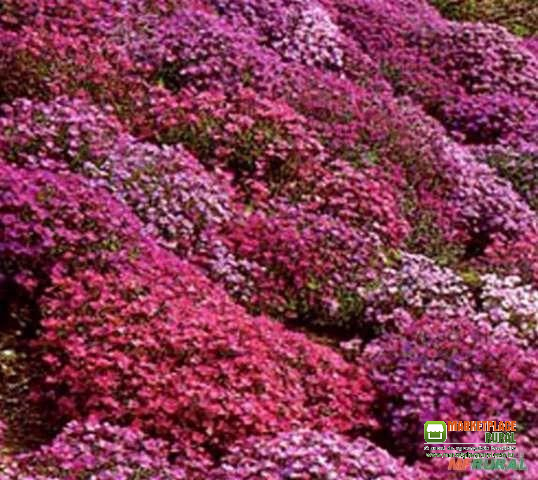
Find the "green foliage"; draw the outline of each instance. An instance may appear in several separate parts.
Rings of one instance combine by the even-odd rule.
[[[462,21],[480,21],[500,24],[516,35],[525,37],[528,36],[535,36],[538,32],[538,2],[533,0],[429,0],[433,5],[438,8],[445,17],[455,20]]]

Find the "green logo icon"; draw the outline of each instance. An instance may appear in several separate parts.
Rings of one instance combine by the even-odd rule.
[[[426,442],[431,443],[442,443],[446,441],[447,437],[447,424],[443,421],[427,421],[424,425],[424,438]]]

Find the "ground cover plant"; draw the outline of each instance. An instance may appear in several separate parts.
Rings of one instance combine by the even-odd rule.
[[[527,462],[522,478],[538,478],[538,213],[538,46],[535,11],[529,2],[392,0],[89,0],[82,2],[43,0],[6,0],[0,3],[0,480],[238,480],[242,479],[301,480],[484,478],[488,472],[448,470],[448,460],[425,457],[422,432],[426,420],[516,420],[517,443]],[[460,441],[483,441],[477,434],[459,433]]]

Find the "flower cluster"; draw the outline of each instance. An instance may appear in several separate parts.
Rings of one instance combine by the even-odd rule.
[[[536,92],[537,85],[536,71],[538,67],[537,58],[525,49],[519,47],[519,40],[507,33],[505,29],[492,25],[454,24],[448,23],[445,31],[440,29],[435,31],[436,39],[443,35],[443,39],[431,44],[432,49],[445,49],[443,57],[431,57],[436,61],[470,94],[489,93],[509,93],[519,96],[532,98]]]
[[[195,154],[199,160],[211,169],[218,167],[228,170],[243,191],[247,201],[256,203],[256,207],[265,209],[268,198],[279,196],[309,204],[309,209],[332,214],[352,223],[357,227],[365,224],[392,243],[397,243],[404,238],[409,228],[401,210],[403,183],[400,179],[402,172],[396,166],[384,169],[373,163],[367,164],[360,170],[351,167],[348,163],[331,157],[330,152],[319,141],[314,131],[308,127],[308,120],[284,103],[269,101],[249,89],[239,89],[231,99],[222,92],[203,93],[193,96],[190,91],[185,96],[156,98],[152,111],[157,123],[155,127],[163,141],[174,144],[180,142]]]
[[[199,93],[188,91],[174,98],[154,98],[152,113],[155,119],[158,135],[165,143],[176,144],[180,142],[195,154],[200,161],[210,169],[219,168],[228,170],[233,176],[234,181],[244,193],[244,200],[261,204],[272,196],[279,194],[296,197],[311,189],[315,179],[328,174],[323,167],[327,160],[327,155],[322,146],[306,125],[306,120],[294,112],[287,104],[267,100],[250,89],[239,88],[232,98],[221,91],[215,91]]]
[[[228,456],[224,458],[221,466],[217,471],[214,478],[221,480],[264,478],[275,480],[283,480],[289,478],[307,479],[364,480],[372,478],[390,479],[395,478],[403,479],[422,478],[421,472],[404,465],[382,449],[365,439],[359,438],[352,441],[337,434],[326,432],[321,433],[305,429],[283,433],[271,438],[250,438],[232,447]]]
[[[278,1],[263,5],[251,0],[242,0],[238,2],[231,2],[227,0],[211,0],[219,12],[229,18],[233,24],[244,23],[257,29],[263,43],[276,50],[285,60],[290,61],[302,62],[309,66],[314,66],[338,69],[343,66],[344,61],[343,42],[337,25],[332,22],[328,10],[320,3],[301,0],[289,1]]]
[[[35,103],[25,100],[16,101],[4,110],[5,115],[0,121],[3,132],[0,141],[9,161],[26,167],[52,169],[65,168],[91,179],[90,184],[96,188],[104,187],[129,206],[142,219],[148,232],[160,238],[165,245],[183,254],[191,253],[204,236],[204,230],[213,224],[218,224],[231,218],[233,190],[227,177],[217,172],[209,173],[187,152],[179,145],[162,147],[140,141],[123,131],[122,126],[114,116],[106,113],[84,100],[60,97],[50,104]]]
[[[48,367],[39,387],[42,395],[54,399],[63,416],[76,418],[92,414],[99,418],[129,421],[161,436],[173,439],[185,448],[204,445],[220,450],[229,442],[246,435],[280,431],[298,423],[342,431],[375,425],[375,420],[366,416],[368,405],[373,399],[363,370],[349,365],[328,349],[310,344],[302,335],[291,333],[266,318],[251,318],[231,303],[220,289],[206,280],[197,270],[157,247],[149,236],[142,237],[142,227],[125,208],[106,193],[69,174],[22,170],[2,164],[1,193],[5,200],[0,217],[6,229],[0,255],[15,281],[25,275],[35,279],[34,295],[42,313],[41,326],[43,331],[33,345]]]
[[[368,322],[381,325],[388,323],[394,319],[393,312],[399,309],[404,309],[419,316],[427,312],[429,313],[456,310],[472,310],[474,301],[471,291],[461,278],[449,269],[438,266],[429,258],[419,255],[404,253],[386,259],[387,266],[381,273],[377,281],[361,289],[361,293],[367,306],[365,310],[365,315]]]
[[[466,229],[471,236],[499,234],[510,237],[521,237],[528,232],[533,232],[537,230],[538,220],[536,214],[517,193],[509,182],[497,176],[494,171],[486,165],[478,163],[468,150],[452,142],[447,142],[443,147],[440,160],[445,166],[445,175],[452,177],[453,187],[449,195],[449,201],[457,210]]]
[[[481,279],[482,284],[480,295],[483,311],[487,312],[492,321],[499,324],[511,324],[519,331],[528,344],[535,344],[538,332],[538,291],[530,285],[523,284],[520,278],[516,276],[501,278],[494,274],[486,274]]]
[[[189,477],[184,469],[170,464],[165,453],[170,449],[166,442],[148,437],[136,429],[119,427],[89,419],[87,423],[72,422],[66,425],[50,446],[45,446],[33,453],[18,455],[7,461],[0,459],[0,473],[5,480],[58,480],[74,478],[97,478],[101,480],[112,480],[142,478],[154,480],[183,480]],[[191,469],[204,463],[200,460],[191,464]]]
[[[37,29],[24,29],[20,32],[0,30],[0,42],[2,53],[0,57],[0,70],[3,80],[0,89],[0,102],[9,102],[16,98],[27,97],[39,99],[51,99],[62,93],[75,94],[81,90],[81,85],[85,85],[85,91],[98,101],[111,102],[119,108],[129,94],[133,96],[140,88],[139,80],[131,77],[125,78],[124,72],[132,70],[133,66],[131,61],[124,52],[113,45],[105,42],[103,38],[81,34],[73,37],[54,31],[47,30]]]
[[[446,313],[414,317],[403,312],[396,312],[392,322],[399,327],[392,332],[385,333],[366,345],[359,360],[372,365],[372,378],[383,398],[380,414],[388,424],[394,440],[401,452],[411,455],[422,447],[415,439],[420,439],[422,424],[429,418],[515,418],[523,425],[531,424],[537,413],[534,395],[537,385],[536,371],[537,353],[533,347],[523,348],[511,330],[493,326],[477,317],[470,316],[466,311],[457,310],[451,314]]]
[[[358,287],[362,282],[373,276],[376,251],[381,245],[376,236],[349,227],[343,221],[330,216],[312,213],[288,204],[275,205],[275,211],[268,214],[254,213],[229,224],[218,233],[218,241],[208,242],[214,248],[205,254],[205,265],[212,275],[226,286],[238,300],[243,301],[257,312],[266,311],[275,316],[290,320],[302,319],[313,324],[328,324],[334,326],[353,327],[360,315],[360,300],[357,293]]]
[[[537,59],[525,43],[509,34],[505,29],[492,25],[444,22],[434,8],[427,7],[424,2],[411,2],[395,1],[387,5],[383,2],[360,1],[356,2],[334,2],[343,33],[356,40],[368,52],[380,62],[381,71],[393,86],[396,94],[410,96],[424,107],[426,111],[446,125],[458,140],[460,135],[466,136],[468,141],[491,144],[509,136],[533,136],[531,142],[536,143],[536,125]],[[379,35],[380,28],[385,35]]]
[[[538,184],[535,179],[538,178],[538,145],[526,142],[518,142],[515,146],[507,145],[480,145],[472,149],[477,159],[492,166],[497,172],[501,176],[509,180],[515,189],[529,204],[535,212],[538,208]]]
[[[502,329],[523,341],[524,346],[533,345],[536,340],[537,324],[537,291],[532,285],[526,284],[517,276],[500,277],[491,273],[481,273],[472,269],[455,273],[449,268],[439,266],[426,257],[404,253],[384,259],[388,266],[381,272],[380,279],[360,289],[365,307],[364,314],[365,322],[378,332],[392,330],[399,327],[392,322],[399,318],[394,312],[411,314],[419,317],[423,315],[464,314],[487,323],[493,328]],[[353,350],[354,340],[345,347]]]
[[[280,67],[280,59],[276,53],[257,45],[255,36],[247,30],[239,29],[226,21],[199,9],[185,8],[168,17],[149,16],[136,21],[142,28],[132,30],[127,40],[122,36],[113,39],[121,45],[125,44],[125,49],[143,74],[157,80],[171,90],[179,90],[186,86],[195,87],[202,90],[211,87],[225,88],[234,90],[239,85],[246,86],[264,84],[269,88]]]

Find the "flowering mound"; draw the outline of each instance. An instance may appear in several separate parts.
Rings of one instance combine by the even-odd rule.
[[[286,332],[282,327],[263,318],[252,319],[232,304],[218,287],[203,279],[195,269],[155,246],[151,239],[140,237],[141,225],[103,190],[88,190],[88,184],[69,174],[57,174],[13,168],[3,165],[1,191],[5,202],[0,212],[5,231],[0,257],[14,279],[29,289],[41,312],[41,334],[34,344],[49,369],[41,384],[42,393],[55,400],[62,414],[72,418],[93,413],[96,417],[132,422],[187,447],[205,444],[220,450],[228,442],[244,435],[280,431],[298,423],[345,431],[374,425],[365,415],[372,396],[363,371],[344,363],[336,354],[307,342],[302,336]],[[99,192],[98,198],[89,191]]]
[[[163,441],[147,438],[137,430],[112,426],[106,423],[90,422],[83,424],[73,422],[67,425],[50,446],[43,447],[37,452],[20,456],[11,464],[6,464],[1,477],[6,480],[57,480],[73,478],[97,478],[104,480],[143,478],[155,480],[182,480],[188,478],[186,472],[181,468],[170,465],[165,453],[169,447]]]
[[[534,395],[537,380],[535,375],[526,373],[536,371],[537,353],[535,348],[524,349],[509,329],[496,328],[479,318],[470,318],[461,311],[456,311],[450,316],[426,316],[415,318],[399,313],[395,314],[394,322],[398,325],[396,332],[384,334],[367,345],[361,357],[361,362],[367,362],[373,366],[373,378],[387,403],[382,410],[385,417],[402,448],[422,448],[420,433],[424,422],[429,418],[516,418],[523,425],[532,425],[537,413]],[[409,436],[402,434],[414,428],[417,434]],[[409,443],[410,438],[418,440]]]
[[[386,479],[397,478],[406,479],[421,478],[420,473],[392,458],[387,452],[362,438],[351,441],[339,435],[308,430],[300,430],[280,434],[272,438],[251,438],[232,447],[228,456],[224,458],[220,469],[215,473],[214,478],[222,480],[258,478],[281,480],[288,478],[312,479],[317,478],[327,479],[358,480],[368,479],[373,477]]]
[[[233,193],[228,180],[223,174],[206,172],[196,159],[181,146],[161,147],[140,141],[125,132],[121,124],[113,115],[102,111],[86,101],[59,96],[53,103],[32,103],[25,100],[18,100],[5,109],[5,117],[0,120],[4,132],[0,141],[10,163],[33,168],[60,169],[71,170],[89,178],[91,187],[104,187],[132,208],[133,212],[144,221],[146,232],[157,235],[162,243],[184,255],[197,248],[199,242],[203,241],[205,228],[230,218],[233,207]]]
[[[525,17],[496,18],[507,2],[443,2],[439,0],[166,0],[92,1],[6,0],[0,4],[0,407],[0,478],[193,479],[290,478],[313,479],[446,477],[445,459],[430,462],[421,449],[423,421],[509,418],[518,422],[522,452],[535,462],[538,311],[538,44]],[[499,23],[481,23],[480,14]]]

